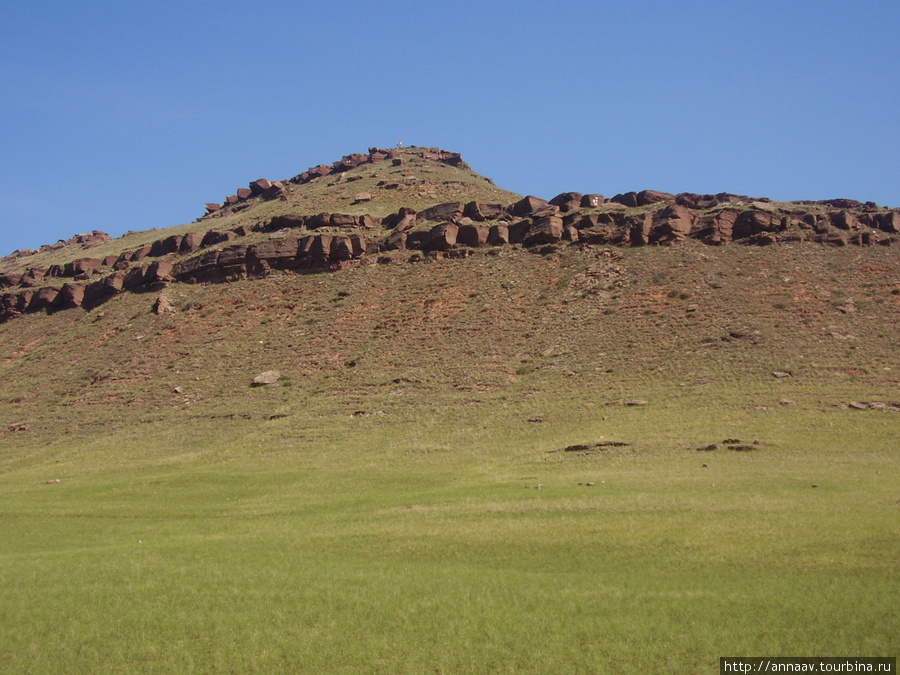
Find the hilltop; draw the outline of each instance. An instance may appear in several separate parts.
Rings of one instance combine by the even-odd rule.
[[[97,306],[119,292],[141,290],[170,282],[210,282],[264,276],[277,269],[308,272],[341,269],[367,256],[410,250],[433,258],[469,256],[478,248],[520,245],[549,253],[565,242],[579,247],[669,245],[691,239],[716,246],[732,243],[763,246],[807,242],[837,246],[891,245],[900,240],[900,210],[844,199],[774,203],[768,199],[729,194],[670,194],[646,189],[612,196],[567,192],[547,200],[500,190],[491,180],[474,173],[459,154],[441,150],[412,148],[350,154],[330,165],[318,165],[286,181],[255,180],[218,203],[206,204],[206,215],[193,224],[155,233],[135,233],[115,240],[98,231],[34,250],[18,251],[4,258],[0,278],[0,321],[33,311]]]

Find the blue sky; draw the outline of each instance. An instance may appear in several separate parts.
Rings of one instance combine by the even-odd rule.
[[[6,2],[0,30],[0,180],[4,195],[0,227],[0,255],[99,228],[111,234],[179,225],[202,215],[205,201],[218,201],[259,176],[277,180],[370,146],[433,145],[460,152],[473,168],[507,189],[548,198],[567,190],[607,194],[650,188],[673,192],[733,192],[782,199],[852,198],[900,207],[900,3],[896,0],[739,2],[634,0],[627,2],[582,1],[319,2],[65,1]]]

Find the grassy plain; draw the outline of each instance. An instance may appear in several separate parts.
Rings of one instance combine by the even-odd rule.
[[[830,249],[814,246],[710,249],[687,243],[681,247],[604,252],[568,248],[543,256],[517,249],[461,260],[367,265],[327,275],[284,275],[219,286],[171,286],[177,313],[155,316],[152,294],[126,294],[95,310],[26,315],[0,326],[0,430],[0,670],[29,673],[136,672],[635,672],[711,673],[724,655],[897,655],[900,626],[898,413],[851,409],[847,403],[898,400],[900,280],[894,251]],[[283,374],[276,386],[250,388],[252,376],[274,367]],[[568,445],[624,443],[567,452]]]

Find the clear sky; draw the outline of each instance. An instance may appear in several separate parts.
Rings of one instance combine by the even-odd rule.
[[[732,192],[787,200],[847,197],[900,207],[900,2],[896,0],[806,0],[452,1],[447,2],[299,0],[295,2],[31,0],[4,2],[0,33],[0,255],[99,228],[113,235],[189,222],[203,214],[205,201],[218,202],[255,178],[282,179],[342,155],[399,142],[454,150],[503,188],[548,198],[562,191],[614,193],[649,188],[673,192]]]

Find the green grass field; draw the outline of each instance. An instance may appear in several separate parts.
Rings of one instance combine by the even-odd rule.
[[[847,408],[852,401],[897,401],[898,280],[890,252],[872,251],[867,265],[884,272],[860,277],[856,250],[685,248],[628,250],[617,260],[571,252],[543,257],[517,250],[459,261],[365,266],[328,275],[282,276],[220,286],[172,286],[179,312],[156,317],[151,294],[123,296],[95,310],[28,315],[0,326],[0,429],[0,671],[15,673],[161,672],[460,673],[714,673],[727,655],[894,656],[900,645],[900,481],[898,412]],[[276,386],[250,388],[251,377],[273,367],[283,374]],[[615,444],[568,452],[572,444]]]

